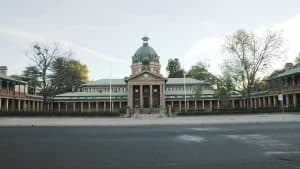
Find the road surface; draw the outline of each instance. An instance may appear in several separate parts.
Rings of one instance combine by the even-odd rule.
[[[246,124],[214,124],[192,125],[178,125],[164,126],[160,125],[146,126],[113,126],[57,127],[46,126],[8,127],[0,127],[0,168],[7,169],[41,169],[82,169],[96,168],[103,169],[195,169],[207,168],[211,169],[230,168],[257,169],[256,168],[272,169],[283,168],[289,169],[296,168],[300,168],[300,124],[293,122],[284,122],[286,123]]]

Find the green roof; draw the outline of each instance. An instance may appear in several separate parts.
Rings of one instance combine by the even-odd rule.
[[[84,100],[88,99],[92,100],[99,99],[105,100],[109,100],[110,96],[110,93],[108,92],[67,92],[69,93],[65,93],[57,95],[56,95],[54,99],[57,100]],[[111,95],[112,99],[116,99],[119,98],[123,99],[127,98],[127,92],[112,92]]]
[[[122,85],[126,85],[125,81],[123,80],[125,79],[100,79],[95,81],[89,82],[88,83],[81,85],[84,86],[108,86],[110,85],[110,81],[112,86]]]
[[[0,80],[3,80],[13,82],[17,84],[28,84],[26,82],[18,80],[14,78],[1,74],[0,75]]]
[[[185,95],[185,94],[184,90],[174,90],[172,91],[166,91],[166,96],[175,95]],[[214,91],[212,90],[203,90],[202,93],[202,95],[213,95],[214,93]],[[186,90],[186,94],[189,95],[193,95],[193,90]]]
[[[88,86],[109,86],[111,81],[111,85],[114,86],[122,86],[122,85],[126,86],[126,81],[125,83],[124,79],[98,79],[100,80],[93,81],[82,85],[83,87]],[[183,85],[184,83],[184,78],[168,78],[166,85]],[[186,84],[201,84],[206,83],[205,81],[201,80],[199,80],[191,78],[186,78],[185,80]]]
[[[155,63],[159,63],[159,57],[154,49],[150,46],[149,46],[148,42],[149,38],[147,37],[143,37],[143,42],[144,40],[143,46],[142,46],[137,50],[132,58],[132,63],[141,63],[146,65],[150,63],[150,62]]]
[[[271,78],[272,79],[280,78],[283,77],[296,74],[299,73],[300,73],[300,67],[298,64],[298,66],[288,69],[285,71],[281,73],[276,76]]]
[[[184,78],[168,78],[168,80],[166,84],[167,85],[183,85],[184,83]],[[191,78],[185,78],[185,83],[188,84],[202,84],[206,82],[202,80],[199,80]]]

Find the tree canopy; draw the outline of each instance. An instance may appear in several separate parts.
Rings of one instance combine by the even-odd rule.
[[[188,70],[187,77],[188,77],[200,80],[208,81],[209,82],[214,83],[215,76],[211,73],[208,70],[208,65],[203,64],[205,63],[199,62],[197,63],[195,64],[197,65],[193,65],[189,71]]]
[[[178,58],[174,58],[176,59],[170,59],[168,60],[168,64],[166,68],[166,69],[168,73],[168,77],[171,78],[180,78],[184,77],[184,73],[185,73],[183,69],[184,68],[181,68],[180,62]]]
[[[53,74],[51,75],[52,79],[52,83],[54,84],[54,89],[56,94],[62,93],[66,92],[77,91],[81,84],[86,83],[88,80],[88,70],[86,65],[80,63],[80,61],[72,59],[62,57],[58,57],[53,63],[51,67]]]
[[[86,65],[82,65],[78,60],[70,59],[73,53],[69,50],[64,49],[60,44],[56,43],[49,45],[39,42],[35,42],[27,54],[27,55],[31,60],[33,64],[25,69],[22,76],[27,77],[28,84],[35,90],[38,85],[41,89],[40,93],[43,97],[43,107],[46,108],[46,105],[51,101],[51,97],[59,93],[70,91],[73,89],[77,89],[81,84],[87,81],[87,77],[88,71]]]
[[[229,55],[225,63],[232,71],[231,73],[238,79],[237,87],[241,89],[241,91],[245,91],[244,93],[247,99],[247,106],[250,107],[250,96],[251,88],[255,83],[258,73],[262,73],[271,67],[270,62],[274,59],[279,59],[282,55],[284,51],[282,48],[283,44],[283,39],[281,33],[279,32],[268,31],[264,32],[264,35],[260,36],[252,32],[248,32],[244,30],[240,30],[226,37],[223,46],[225,50]]]

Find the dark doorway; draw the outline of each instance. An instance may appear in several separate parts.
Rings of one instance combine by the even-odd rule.
[[[160,105],[160,86],[158,85],[153,85],[153,92],[152,90],[153,96],[153,106],[154,108],[158,108]]]
[[[133,94],[133,107],[138,108],[140,107],[140,86],[136,85],[133,86],[133,92],[132,90]]]
[[[145,108],[149,108],[150,106],[150,86],[148,85],[143,85],[143,107]]]

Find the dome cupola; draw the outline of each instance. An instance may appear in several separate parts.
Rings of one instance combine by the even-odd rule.
[[[150,38],[146,36],[142,38],[143,41],[143,45],[137,50],[132,58],[132,62],[133,64],[138,63],[142,63],[144,65],[149,65],[151,63],[159,63],[159,57],[154,49],[150,46],[149,46],[148,42]]]

